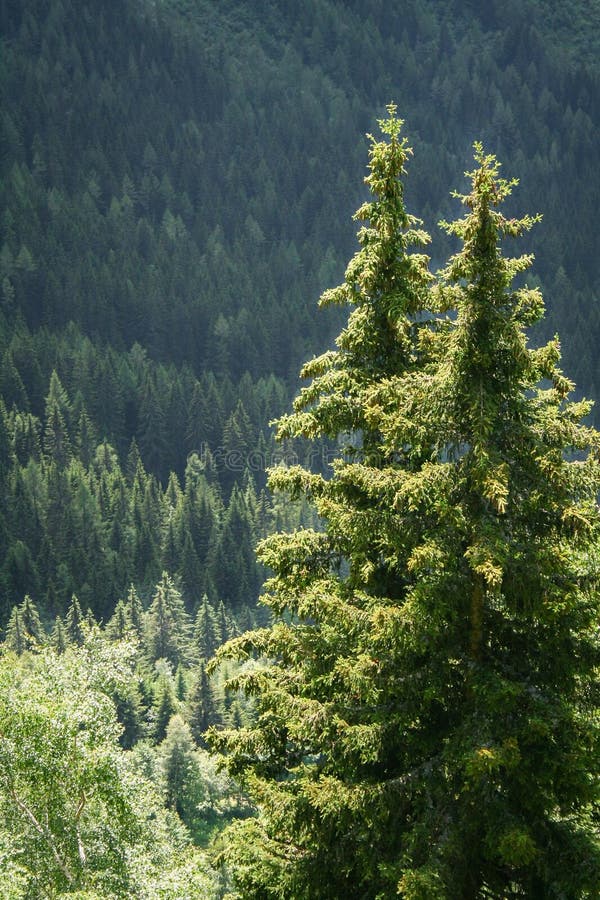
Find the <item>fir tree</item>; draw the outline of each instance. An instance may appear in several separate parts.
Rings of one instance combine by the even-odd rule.
[[[40,585],[40,581],[38,569],[32,553],[28,544],[21,540],[16,540],[9,548],[2,568],[2,572],[6,593],[11,600],[18,600],[29,591],[38,593]],[[24,520],[23,528],[35,528],[36,522]],[[31,505],[26,502],[22,505],[26,511],[36,515],[31,509]]]
[[[139,639],[143,636],[144,628],[144,612],[142,604],[134,586],[130,586],[125,603],[128,625]]]
[[[258,573],[254,556],[253,531],[253,524],[242,493],[235,484],[216,549],[212,569],[214,581],[219,595],[235,605],[249,604],[255,601],[258,590]]]
[[[170,514],[168,520],[164,533],[161,552],[161,564],[163,569],[171,573],[175,573],[179,567],[179,561],[181,553],[178,538],[178,531],[176,523],[172,514]]]
[[[210,659],[221,642],[220,637],[220,631],[215,612],[208,599],[207,595],[205,594],[196,614],[194,625],[193,640],[194,648],[201,657],[206,660]]]
[[[175,676],[175,693],[177,700],[181,702],[185,701],[187,693],[187,687],[185,670],[181,663],[179,663]]]
[[[407,761],[435,766],[435,775],[418,772],[407,794],[411,818],[404,842],[404,858],[396,864],[401,896],[422,897],[435,886],[440,896],[593,896],[600,881],[600,853],[591,815],[598,802],[597,666],[598,662],[598,507],[600,434],[581,424],[592,404],[568,399],[574,386],[559,369],[560,349],[556,339],[536,350],[527,347],[526,328],[543,317],[543,302],[538,290],[513,287],[514,277],[529,267],[533,257],[505,258],[500,239],[521,236],[537,220],[507,218],[497,209],[515,184],[499,177],[499,162],[475,144],[476,169],[470,173],[471,191],[458,197],[467,209],[464,217],[444,227],[464,245],[444,269],[438,293],[441,307],[457,307],[452,327],[444,336],[442,358],[434,376],[411,384],[394,381],[382,388],[372,407],[388,448],[415,439],[415,426],[438,439],[437,456],[404,486],[406,517],[412,503],[428,525],[406,564],[413,581],[403,610],[415,642],[407,672],[427,686],[427,700],[418,695],[404,702],[420,745]],[[421,413],[407,426],[408,412],[417,406]]]
[[[16,441],[11,440],[11,430],[5,404],[0,395],[0,495],[4,500],[4,492],[9,473],[15,460],[15,447]],[[15,429],[13,425],[13,434]]]
[[[193,776],[194,764],[193,754],[194,750],[194,743],[188,726],[180,715],[174,715],[170,719],[163,743],[160,748],[161,760],[165,782],[166,796],[166,805],[177,811],[180,817],[185,821],[189,812],[189,799],[188,790]]]
[[[20,656],[26,649],[26,643],[19,606],[13,606],[6,629],[4,644],[6,648],[13,651]]]
[[[189,653],[189,639],[190,623],[180,594],[170,576],[165,571],[157,587],[152,602],[148,610],[146,628],[146,639],[150,660],[166,659],[174,665],[186,660]]]
[[[402,759],[393,760],[397,720],[390,705],[394,689],[384,690],[386,670],[377,642],[379,629],[390,626],[389,609],[404,592],[405,577],[395,557],[379,544],[380,525],[391,517],[386,497],[369,495],[370,483],[378,483],[387,466],[403,471],[408,463],[401,452],[382,453],[380,430],[368,419],[371,391],[387,377],[416,371],[426,353],[419,338],[430,333],[426,309],[430,279],[427,256],[407,251],[429,240],[404,207],[402,175],[410,150],[400,135],[401,123],[390,106],[388,119],[381,122],[384,140],[371,139],[368,184],[374,198],[359,209],[355,217],[367,223],[358,233],[361,248],[347,267],[344,284],[323,294],[321,304],[338,303],[354,307],[335,349],[304,366],[303,375],[314,380],[298,397],[295,414],[279,421],[279,438],[345,436],[346,459],[340,460],[330,481],[297,467],[272,471],[271,483],[296,497],[307,491],[327,525],[325,534],[306,529],[265,540],[259,549],[262,562],[274,571],[268,602],[276,614],[286,611],[286,621],[233,640],[216,658],[254,653],[275,661],[267,666],[245,672],[229,685],[259,696],[256,726],[212,734],[216,745],[228,751],[230,771],[252,783],[265,817],[249,826],[253,863],[240,872],[240,886],[247,897],[331,897],[376,896],[385,880],[377,871],[390,858],[386,840],[398,845],[402,835],[392,827],[391,810],[401,816],[396,795],[383,796],[380,782],[403,774]],[[233,839],[228,852],[234,861],[249,851]],[[272,888],[262,880],[269,870]]]
[[[31,650],[40,648],[46,641],[46,636],[37,606],[30,596],[26,595],[19,609],[22,626],[27,649]]]
[[[63,468],[67,466],[72,454],[69,427],[70,406],[67,395],[55,371],[53,371],[50,382],[49,392],[46,399],[45,414],[45,425],[43,443],[46,456],[49,460],[54,461],[59,468]]]
[[[172,679],[161,675],[155,687],[154,712],[154,738],[157,743],[162,741],[166,735],[168,726],[171,719],[175,714],[177,710],[177,704],[172,684]]]
[[[129,625],[127,612],[127,608],[123,600],[119,600],[116,605],[113,615],[107,624],[105,630],[106,636],[112,641],[120,641],[125,639],[129,632]]]
[[[227,613],[225,605],[222,599],[220,599],[216,607],[216,622],[218,629],[219,644],[223,644],[231,637],[238,633],[235,623]]]
[[[76,447],[78,456],[86,469],[89,468],[94,456],[97,443],[97,439],[94,427],[84,406],[81,411],[78,419],[76,441]]]
[[[64,624],[61,618],[57,615],[50,637],[50,644],[55,649],[58,654],[64,653],[67,648],[69,641]]]
[[[65,617],[65,630],[68,641],[80,646],[84,643],[86,631],[86,620],[77,596],[73,594],[70,604]]]
[[[214,691],[207,673],[204,660],[201,661],[195,671],[187,703],[187,719],[193,738],[198,746],[203,746],[205,742],[205,733],[211,725],[217,724],[219,719]]]
[[[195,603],[206,582],[206,571],[201,565],[196,552],[190,532],[186,530],[181,555],[181,565],[180,567],[182,586],[185,598],[188,606]]]

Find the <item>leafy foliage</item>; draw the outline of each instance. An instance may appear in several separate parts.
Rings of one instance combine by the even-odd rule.
[[[189,839],[176,819],[170,820],[157,787],[128,760],[118,745],[119,726],[111,693],[131,679],[132,651],[130,644],[108,645],[96,633],[81,649],[71,649],[59,657],[48,651],[15,659],[10,653],[0,659],[0,845],[3,849],[2,883],[3,895],[15,898],[78,895],[94,900],[101,898],[143,897],[220,897],[219,879],[204,856],[189,846]]]

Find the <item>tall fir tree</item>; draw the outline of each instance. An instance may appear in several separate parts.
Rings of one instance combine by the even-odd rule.
[[[373,197],[358,210],[360,249],[350,262],[343,284],[322,294],[321,304],[341,303],[353,308],[335,349],[308,363],[301,374],[313,382],[299,394],[294,413],[279,420],[278,438],[343,438],[345,452],[329,481],[300,467],[275,469],[270,482],[296,499],[306,493],[314,499],[327,528],[323,533],[308,529],[272,537],[260,544],[259,557],[273,572],[267,601],[276,615],[286,614],[275,626],[235,638],[218,656],[246,657],[250,652],[274,662],[245,672],[230,683],[257,697],[256,724],[211,735],[216,746],[226,751],[231,772],[245,780],[259,802],[263,816],[239,829],[240,843],[233,836],[228,848],[244,897],[376,897],[384,881],[378,870],[391,855],[385,841],[398,844],[391,819],[397,798],[382,796],[381,781],[402,771],[402,760],[390,761],[397,722],[376,636],[390,622],[388,613],[404,592],[405,577],[396,560],[380,543],[379,536],[391,514],[384,496],[369,496],[369,485],[378,483],[388,467],[402,471],[409,465],[402,450],[383,453],[380,430],[369,419],[370,394],[386,378],[419,370],[428,354],[426,337],[433,330],[427,310],[430,281],[427,257],[419,250],[429,239],[404,206],[403,174],[410,151],[392,105],[387,119],[380,122],[384,140],[371,139],[368,185]]]
[[[105,633],[109,640],[114,641],[121,641],[126,639],[130,633],[130,625],[128,619],[126,603],[120,599],[116,604],[114,612],[107,624],[105,629]]]
[[[153,720],[153,735],[156,742],[158,743],[164,740],[170,720],[177,713],[177,702],[172,681],[172,677],[162,673],[159,677],[154,687]]]
[[[128,624],[137,638],[141,639],[144,632],[144,612],[142,603],[135,589],[134,585],[130,585],[125,603],[125,607]]]
[[[175,810],[183,821],[189,818],[191,806],[189,792],[190,783],[193,779],[194,767],[194,744],[189,727],[180,715],[173,715],[170,720],[162,743],[160,747],[160,753],[165,785],[166,802],[167,806]]]
[[[427,689],[405,702],[406,726],[413,720],[408,761],[414,780],[406,793],[409,815],[402,857],[395,866],[401,896],[461,896],[594,897],[600,882],[600,849],[593,817],[599,803],[598,621],[600,434],[581,423],[592,404],[568,399],[575,385],[561,373],[558,339],[534,350],[528,346],[526,328],[543,318],[543,300],[538,290],[513,286],[514,279],[531,265],[532,257],[506,258],[501,249],[502,238],[522,236],[537,220],[507,218],[498,209],[517,182],[500,178],[498,162],[477,143],[469,193],[457,196],[466,208],[465,216],[443,227],[462,241],[462,248],[449,261],[436,292],[441,309],[455,310],[435,374],[412,382],[393,379],[372,396],[371,416],[381,429],[385,449],[415,443],[419,434],[437,438],[436,455],[403,485],[397,508],[408,518],[415,507],[425,527],[406,564],[412,580],[403,610],[413,645],[405,670]]]
[[[220,638],[220,630],[215,611],[205,594],[195,616],[193,636],[193,646],[196,653],[203,659],[208,660],[213,656],[216,649],[222,642]]]
[[[59,655],[64,653],[66,651],[69,641],[64,624],[60,616],[57,616],[50,636],[50,644]]]

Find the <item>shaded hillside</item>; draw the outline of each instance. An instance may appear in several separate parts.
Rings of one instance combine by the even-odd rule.
[[[0,2],[0,200],[0,370],[3,510],[0,526],[0,572],[10,603],[29,590],[51,613],[64,611],[74,589],[103,616],[130,581],[150,585],[163,565],[169,518],[122,518],[112,494],[94,542],[79,535],[67,552],[47,515],[54,466],[71,479],[73,518],[86,491],[102,506],[102,477],[93,459],[108,440],[124,473],[133,438],[157,499],[174,470],[184,491],[188,456],[196,452],[220,503],[209,562],[199,539],[180,527],[174,571],[184,581],[183,550],[192,547],[213,599],[242,605],[255,599],[260,573],[236,580],[237,554],[218,556],[234,486],[261,496],[264,463],[274,455],[268,421],[288,405],[300,361],[325,347],[340,325],[335,313],[316,313],[316,297],[325,286],[337,283],[355,243],[351,214],[359,203],[366,156],[364,134],[391,98],[397,102],[416,153],[408,175],[407,202],[432,234],[434,268],[452,248],[435,224],[455,208],[448,190],[459,185],[474,138],[481,138],[522,181],[513,203],[545,215],[530,241],[550,309],[545,331],[562,333],[566,369],[587,395],[600,396],[596,350],[600,337],[596,224],[599,80],[596,58],[598,4],[544,0],[508,4],[445,3],[417,0],[399,6],[375,0],[290,4],[252,0],[96,3],[68,0]],[[110,545],[115,562],[94,588],[78,563],[84,553],[90,570],[106,572],[107,535],[126,522],[134,547],[149,533],[154,547],[148,574],[122,544]],[[242,518],[243,546],[251,547],[257,531],[250,513]],[[230,586],[206,577],[212,565]],[[34,531],[31,504],[42,524]]]

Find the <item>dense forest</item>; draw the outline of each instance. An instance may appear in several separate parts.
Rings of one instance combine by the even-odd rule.
[[[11,900],[33,897],[225,897],[309,897],[349,896],[348,883],[394,897],[398,871],[347,874],[322,890],[291,868],[277,877],[280,893],[263,893],[278,867],[267,846],[282,800],[269,792],[261,754],[268,751],[280,773],[300,760],[282,752],[272,697],[298,711],[277,682],[256,674],[255,657],[292,654],[289,634],[245,639],[243,634],[268,635],[273,613],[257,601],[265,578],[275,570],[283,600],[269,600],[275,616],[319,618],[319,607],[292,602],[282,580],[322,566],[324,533],[338,515],[335,458],[360,462],[354,436],[412,444],[416,433],[393,432],[389,394],[369,395],[384,419],[374,424],[361,406],[365,384],[357,373],[371,358],[373,334],[359,336],[360,362],[340,366],[351,401],[344,414],[319,403],[319,384],[335,398],[335,334],[346,350],[354,339],[342,298],[317,307],[318,295],[341,282],[356,245],[354,212],[375,190],[365,179],[369,134],[391,100],[396,102],[413,156],[401,199],[429,233],[427,272],[434,273],[456,253],[461,230],[437,226],[461,215],[461,196],[475,140],[497,155],[520,188],[505,195],[503,213],[520,235],[519,252],[536,254],[526,284],[543,292],[547,316],[530,316],[532,347],[561,336],[564,371],[576,382],[575,397],[600,398],[597,352],[600,324],[597,233],[600,7],[577,0],[474,3],[468,0],[258,2],[254,0],[123,0],[101,5],[84,0],[0,0],[0,627],[4,644],[0,664],[0,892]],[[358,554],[366,594],[399,593],[383,570],[364,575],[371,563],[346,511],[340,520],[353,538],[334,545],[338,576],[355,586],[351,558]],[[341,485],[358,521],[369,520],[366,481]],[[365,649],[342,628],[318,649],[324,661],[338,647]],[[304,534],[302,550],[268,550],[271,534]],[[313,380],[288,420],[302,362],[326,352],[303,370]],[[211,726],[214,746],[231,756],[229,776],[218,770],[205,740]],[[389,345],[388,372],[374,357],[366,385],[397,373]],[[281,462],[310,474],[267,481],[267,469]],[[310,737],[304,756],[311,764],[327,754],[327,740]],[[418,307],[410,315],[445,315],[461,303]],[[272,818],[262,833],[253,814],[257,796]],[[428,873],[410,897],[436,898]],[[531,233],[517,225],[523,210],[542,217]],[[360,694],[363,674],[347,670],[341,682]],[[560,447],[579,458],[588,444],[565,438]],[[232,778],[248,785],[266,779],[251,801]],[[318,502],[308,477],[333,486]],[[576,407],[589,426],[600,421],[593,407]],[[490,869],[483,877],[492,890],[502,877]],[[346,778],[342,768],[306,777]],[[432,275],[414,274],[429,292]],[[313,846],[296,845],[314,864]],[[533,852],[517,828],[522,854]],[[299,824],[313,814],[297,807]],[[343,851],[360,861],[356,844]],[[321,638],[306,638],[314,654]],[[556,378],[550,365],[538,377]]]
[[[545,288],[550,313],[539,339],[561,332],[567,367],[583,394],[598,397],[596,354],[599,327],[595,211],[598,104],[597,29],[588,26],[588,7],[550,3],[498,4],[411,2],[396,10],[383,3],[343,4],[321,0],[299,7],[276,3],[114,3],[105,8],[83,2],[3,2],[1,7],[2,189],[0,365],[3,516],[0,525],[1,618],[6,624],[11,606],[30,592],[49,620],[64,614],[73,594],[104,619],[132,582],[146,601],[163,567],[181,580],[190,612],[206,590],[214,603],[253,605],[261,578],[248,549],[279,514],[268,508],[263,472],[276,453],[268,423],[290,403],[300,362],[331,341],[340,317],[315,313],[319,292],[339,279],[354,242],[351,214],[360,199],[366,131],[372,128],[374,114],[393,98],[406,118],[415,154],[406,197],[433,235],[433,265],[447,257],[451,243],[435,224],[454,209],[449,191],[468,163],[471,141],[482,138],[523,181],[521,202],[544,217],[538,229],[535,276]],[[246,536],[232,556],[229,531],[234,518]],[[195,452],[201,471],[191,476],[187,463]]]

